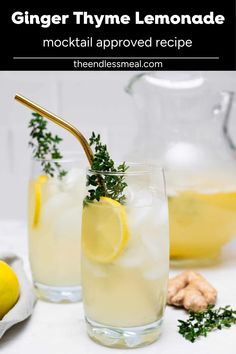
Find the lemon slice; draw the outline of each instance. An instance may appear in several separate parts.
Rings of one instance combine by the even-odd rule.
[[[101,263],[109,263],[118,257],[126,245],[129,238],[128,228],[125,210],[123,205],[113,199],[106,197],[101,197],[99,202],[90,203],[84,207],[83,211],[82,234],[82,246],[86,256],[92,260]]]
[[[48,179],[48,177],[43,175],[42,175],[38,177],[34,184],[34,189],[35,203],[33,221],[33,227],[35,227],[38,225],[40,217],[41,212],[42,196],[42,184],[44,184]]]

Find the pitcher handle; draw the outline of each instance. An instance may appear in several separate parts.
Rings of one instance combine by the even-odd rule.
[[[223,128],[222,126],[224,136],[229,146],[232,150],[236,150],[236,146],[230,133],[229,124],[231,115],[231,111],[234,103],[235,92],[231,91],[226,91],[228,92],[223,92],[224,95],[227,94],[227,101],[225,113],[225,117],[223,123]]]
[[[131,95],[133,94],[133,88],[134,84],[138,81],[144,76],[146,76],[146,73],[140,73],[132,77],[131,78],[128,83],[125,87],[125,92]]]

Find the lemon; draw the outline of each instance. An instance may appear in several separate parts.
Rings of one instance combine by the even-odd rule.
[[[34,184],[34,189],[35,203],[33,221],[33,227],[35,227],[38,225],[40,217],[41,212],[42,198],[42,184],[43,184],[47,181],[48,177],[43,175],[42,175],[38,177]]]
[[[17,277],[15,273],[9,265],[3,261],[0,261],[0,319],[2,319],[5,314],[14,306],[17,301],[19,297],[20,292],[20,288],[19,283]]]
[[[107,197],[101,197],[99,202],[90,203],[84,207],[83,211],[82,234],[82,247],[87,257],[92,260],[101,263],[109,263],[119,256],[126,245],[129,237],[126,215],[124,206],[112,199]]]

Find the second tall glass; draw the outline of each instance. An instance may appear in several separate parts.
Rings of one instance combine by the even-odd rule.
[[[81,239],[81,226],[82,208],[85,189],[85,171],[83,167],[83,161],[79,156],[70,154],[65,159],[59,160],[32,160],[32,166],[31,177],[29,185],[29,255],[34,284],[36,292],[39,297],[52,302],[73,301],[77,301],[81,300],[81,271],[80,267]],[[48,171],[52,174],[47,173],[44,171]]]
[[[103,186],[106,182],[112,188],[119,183],[127,183],[121,203],[109,195],[85,204],[83,209],[82,232],[82,271],[83,297],[88,333],[92,339],[106,346],[112,347],[129,348],[139,347],[150,343],[156,340],[160,334],[166,299],[169,259],[168,218],[168,212],[163,171],[153,166],[134,164],[124,173],[112,173],[91,171],[87,174]],[[92,193],[90,185],[88,192]]]

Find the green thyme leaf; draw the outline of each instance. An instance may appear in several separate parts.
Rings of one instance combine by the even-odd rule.
[[[53,136],[51,132],[49,132],[47,126],[47,122],[40,114],[36,113],[32,113],[33,118],[29,122],[28,128],[30,128],[30,135],[31,139],[29,145],[32,149],[33,154],[33,158],[41,160],[42,171],[47,175],[52,177],[56,174],[60,179],[64,177],[67,173],[62,167],[58,161],[63,158],[63,157],[58,148],[58,146],[62,140],[58,135]],[[50,161],[52,159],[55,161]]]
[[[87,186],[92,186],[88,191],[88,196],[85,198],[84,205],[95,200],[99,201],[101,196],[105,196],[113,199],[123,204],[125,203],[125,199],[124,190],[127,185],[123,173],[127,171],[128,167],[124,162],[117,167],[116,168],[113,160],[112,160],[105,144],[102,144],[100,134],[96,135],[93,131],[91,137],[89,140],[90,145],[94,150],[94,157],[91,169],[99,172],[97,174],[87,175]],[[98,174],[101,172],[109,172],[112,174]],[[120,175],[115,175],[115,173],[120,173]]]
[[[179,332],[183,337],[191,342],[195,342],[198,337],[202,336],[207,337],[208,333],[218,329],[219,330],[230,327],[234,324],[236,324],[236,311],[229,306],[221,307],[217,308],[216,309],[214,305],[210,305],[206,311],[198,312],[189,311],[189,317],[187,321],[179,320],[178,319],[179,325],[178,324]]]

